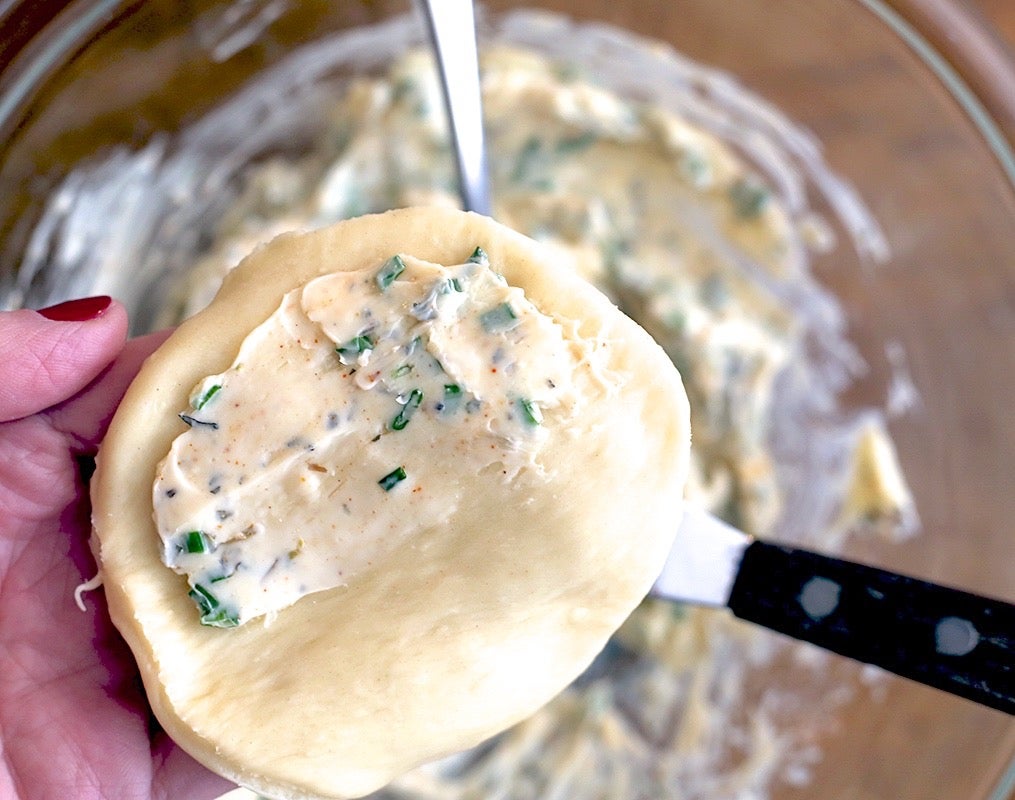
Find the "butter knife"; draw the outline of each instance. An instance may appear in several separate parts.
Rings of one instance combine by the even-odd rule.
[[[1015,715],[1015,605],[907,576],[781,544],[756,540],[700,509],[686,510],[668,559],[651,593],[656,596],[701,605],[728,608],[736,617],[996,709]]]

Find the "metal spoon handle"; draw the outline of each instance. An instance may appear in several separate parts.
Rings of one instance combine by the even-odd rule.
[[[464,208],[488,216],[491,212],[483,128],[481,98],[476,41],[473,0],[420,0],[435,52],[450,129]]]
[[[746,548],[727,604],[736,616],[811,643],[1011,714],[1015,714],[1015,605],[870,567],[798,549],[755,541]]]

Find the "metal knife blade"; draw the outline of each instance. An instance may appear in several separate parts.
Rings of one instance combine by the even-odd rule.
[[[701,509],[687,508],[663,569],[652,590],[653,595],[698,605],[721,607],[726,606],[745,551],[752,540],[750,536]]]

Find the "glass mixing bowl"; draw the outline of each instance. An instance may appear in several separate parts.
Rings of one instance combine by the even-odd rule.
[[[846,540],[845,555],[1012,601],[1015,588],[1010,522],[1015,516],[1015,421],[1009,400],[1015,395],[1015,105],[1015,67],[990,35],[958,7],[930,0],[887,3],[876,0],[601,1],[559,2],[541,6],[583,20],[598,20],[667,42],[692,59],[726,70],[818,136],[829,164],[856,187],[884,231],[892,258],[875,268],[840,250],[815,260],[815,273],[838,297],[867,370],[843,398],[846,406],[881,405],[903,377],[916,387],[919,401],[889,423],[921,520],[920,535],[899,543],[871,537]],[[175,274],[187,265],[163,258],[157,275],[146,266],[145,250],[193,252],[197,228],[151,224],[152,237],[137,243],[136,257],[87,271],[57,242],[37,234],[45,210],[67,193],[78,166],[104,159],[111,166],[109,206],[99,212],[113,214],[131,185],[115,183],[117,152],[171,153],[188,131],[249,81],[310,41],[406,12],[405,2],[149,0],[80,0],[54,14],[36,3],[7,3],[0,12],[0,304],[32,307],[113,287],[134,311],[135,330],[149,328]],[[805,775],[774,775],[763,794],[781,800],[819,796],[832,799],[1006,798],[1014,785],[1015,724],[1009,717],[892,677],[871,681],[868,670],[843,662],[835,689],[850,688],[831,716],[814,708],[815,747]],[[204,183],[201,211],[218,208],[214,183]],[[753,677],[760,684],[777,679],[785,665],[773,663]],[[310,140],[296,125],[287,145],[296,152]],[[488,2],[490,14],[512,9],[513,3]],[[220,129],[220,135],[239,141],[249,131]],[[88,248],[90,232],[77,231],[82,247]]]

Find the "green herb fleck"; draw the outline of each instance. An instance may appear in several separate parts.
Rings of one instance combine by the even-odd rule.
[[[237,615],[223,606],[213,594],[200,584],[196,584],[188,594],[193,599],[201,613],[201,624],[208,626],[225,628],[234,627],[239,624]]]
[[[378,483],[385,491],[389,491],[397,484],[406,479],[407,475],[404,467],[400,466],[395,469],[380,479]]]
[[[733,207],[735,213],[740,219],[749,220],[758,217],[766,208],[770,198],[770,193],[768,189],[753,179],[741,178],[732,184],[728,191],[728,196]]]
[[[517,316],[509,303],[505,302],[495,307],[484,312],[479,317],[482,326],[488,333],[502,332],[513,329],[519,324]]]
[[[605,241],[602,248],[603,265],[610,277],[617,279],[621,271],[622,262],[630,255],[632,248],[630,241],[623,238],[612,238]]]
[[[513,182],[523,184],[534,190],[550,190],[553,185],[552,180],[546,176],[547,166],[547,154],[543,149],[542,143],[538,136],[534,135],[527,139],[519,152],[515,166],[511,173],[510,177]]]
[[[477,246],[468,259],[468,263],[476,263],[485,266],[489,266],[489,257],[482,247]]]
[[[461,284],[457,278],[454,277],[445,279],[442,283],[438,284],[437,289],[441,295],[446,295],[454,292],[458,293],[462,292],[462,288]],[[434,301],[436,301],[436,297],[433,297]]]
[[[523,418],[529,425],[536,426],[541,425],[543,418],[541,410],[535,402],[522,398],[518,400],[518,405],[522,413]]]
[[[413,369],[413,364],[403,364],[393,371],[393,377],[397,378],[402,377],[410,373]]]
[[[422,402],[423,396],[423,392],[419,389],[413,389],[403,407],[391,422],[391,429],[398,431],[404,429],[408,423],[410,418]]]
[[[218,599],[200,584],[196,584],[193,589],[189,592],[189,596],[194,600],[202,614],[205,614],[220,606]]]
[[[208,548],[204,535],[201,531],[194,530],[187,533],[186,535],[185,548],[187,553],[202,553],[207,552]]]
[[[213,612],[201,616],[201,623],[207,626],[223,628],[229,628],[239,626],[239,621],[237,615],[233,612],[225,608],[221,608]]]
[[[393,85],[392,98],[393,102],[408,106],[413,115],[420,117],[425,117],[429,109],[425,96],[420,93],[420,88],[416,81],[410,78],[402,78]]]
[[[356,360],[358,355],[374,348],[374,342],[368,335],[360,335],[345,343],[335,349],[343,364],[349,364]]]
[[[665,317],[664,323],[673,333],[681,334],[684,332],[687,322],[686,312],[679,310],[674,310]]]
[[[584,78],[585,73],[582,67],[576,64],[570,63],[554,64],[554,72],[559,79],[565,83],[571,83]]]
[[[438,412],[451,413],[457,410],[461,405],[464,395],[461,387],[457,384],[444,384],[443,399],[436,404],[435,408]]]
[[[685,176],[694,187],[698,188],[702,188],[707,185],[711,177],[711,168],[709,163],[703,155],[693,151],[689,151],[685,155],[681,163],[681,169]]]
[[[414,81],[410,78],[401,78],[392,86],[392,101],[399,102],[417,91],[417,87]]]
[[[574,154],[585,150],[592,146],[598,139],[597,133],[590,131],[586,131],[578,135],[560,139],[557,143],[556,149],[559,154]]]
[[[699,289],[699,295],[703,303],[709,308],[713,310],[720,310],[730,301],[730,293],[729,289],[721,276],[717,274],[712,274],[703,281]]]
[[[221,389],[221,385],[216,384],[212,386],[203,394],[194,401],[192,405],[195,410],[202,410]]]
[[[405,264],[402,258],[398,255],[394,255],[386,261],[379,271],[376,276],[376,281],[379,287],[382,292],[386,290],[405,269]]]

